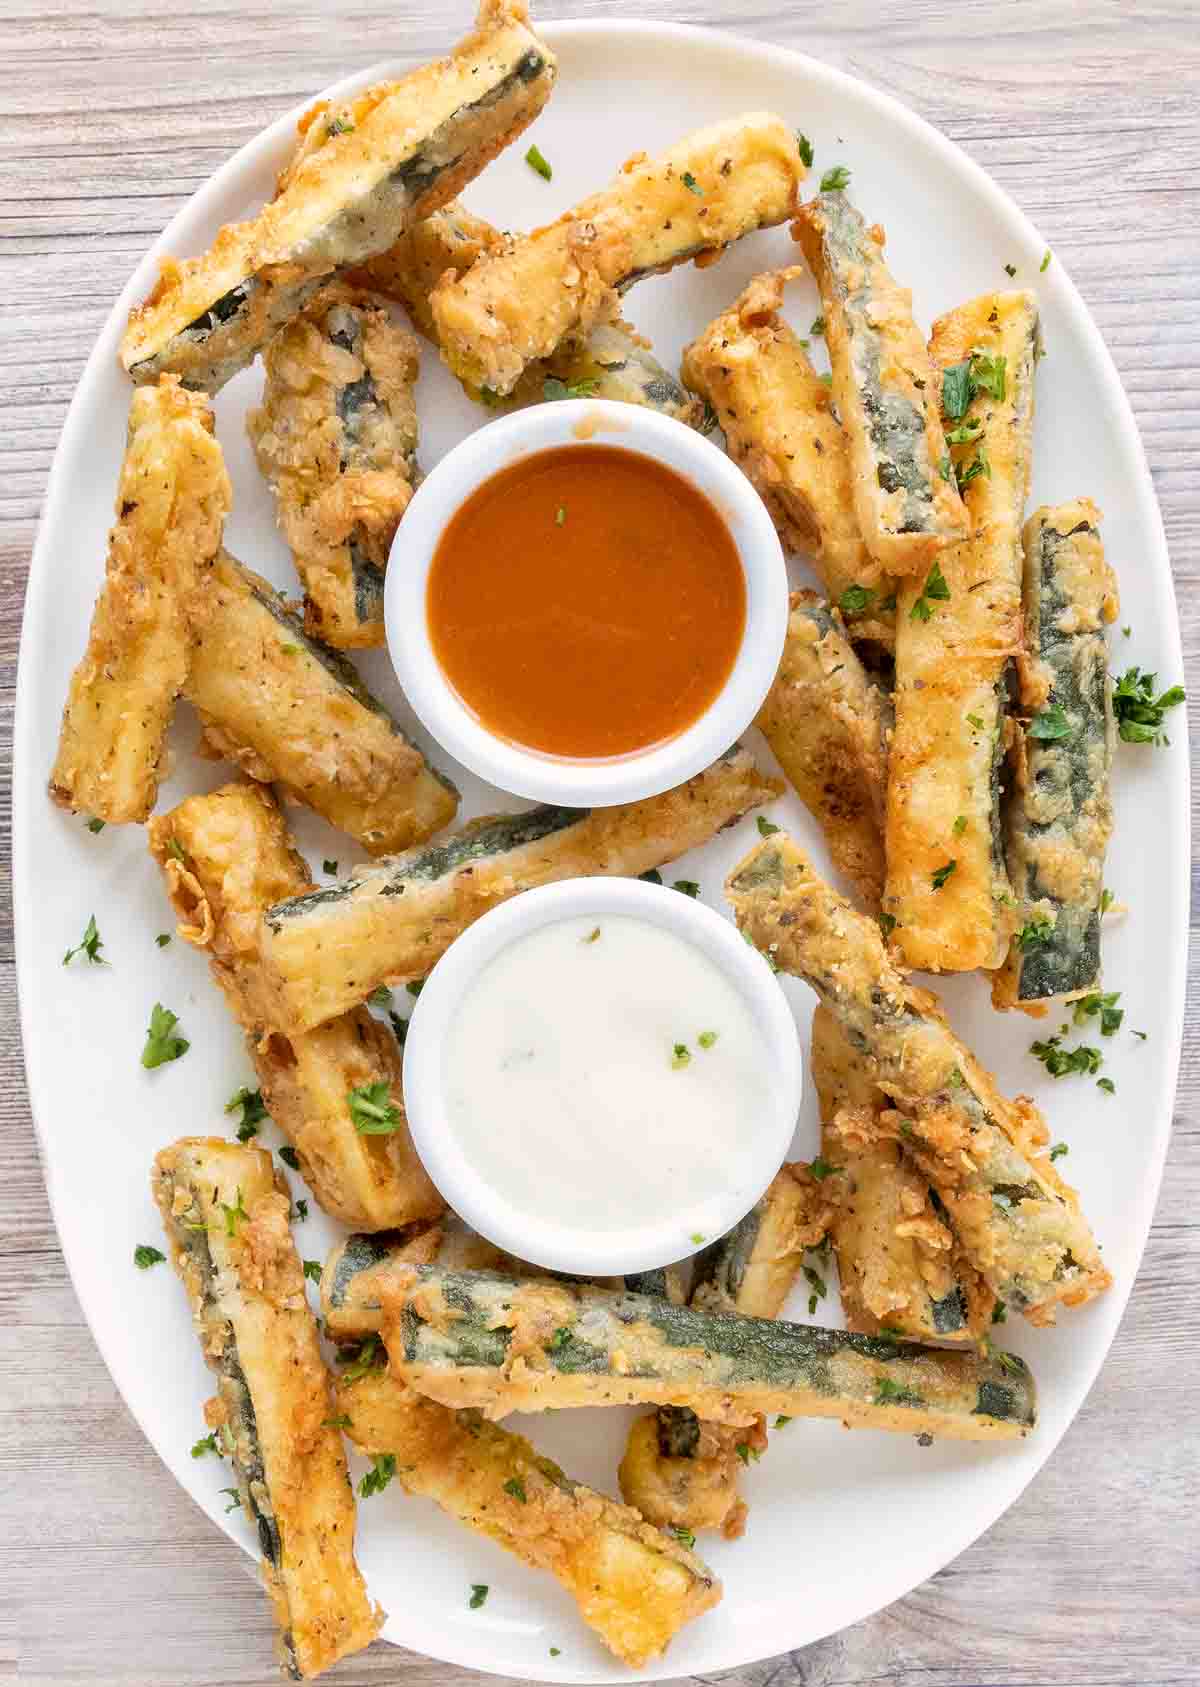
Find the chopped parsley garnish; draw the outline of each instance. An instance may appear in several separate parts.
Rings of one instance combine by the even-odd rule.
[[[547,181],[552,179],[552,167],[534,143],[528,149],[525,155],[525,161],[533,171]]]
[[[1120,992],[1090,994],[1078,1000],[1074,1005],[1073,1020],[1076,1025],[1083,1025],[1090,1018],[1099,1016],[1101,1036],[1112,1037],[1119,1028],[1124,1018],[1124,1010],[1115,1006],[1120,997]]]
[[[1102,916],[1107,913],[1112,906],[1115,900],[1114,893],[1106,887],[1102,891],[1099,908]]]
[[[981,717],[974,713],[968,713],[965,717],[968,723],[978,731],[982,731],[985,726]]]
[[[1102,1077],[1097,1080],[1097,1087],[1111,1095],[1116,1093],[1114,1081],[1106,1077]]]
[[[339,115],[330,120],[327,125],[327,130],[330,136],[334,136],[344,133],[353,132],[356,126],[352,120]]]
[[[469,1608],[473,1610],[481,1608],[486,1601],[489,1591],[489,1584],[471,1584],[471,1592],[469,1602]]]
[[[190,1456],[194,1459],[198,1459],[210,1452],[220,1457],[220,1452],[217,1444],[215,1432],[198,1439],[192,1446],[190,1450]]]
[[[385,1009],[390,1009],[392,1002],[392,995],[390,989],[385,985],[381,984],[372,991],[367,999],[368,1003],[373,1006]]]
[[[293,642],[286,642],[279,645],[280,653],[287,655],[300,654],[301,646]]]
[[[1060,1141],[1051,1147],[1049,1153],[1049,1158],[1051,1163],[1064,1156],[1069,1153],[1069,1148],[1066,1143]]]
[[[843,191],[851,179],[851,170],[843,165],[837,165],[824,172],[820,182],[820,192]]]
[[[191,1045],[187,1039],[174,1034],[174,1029],[178,1023],[178,1016],[157,1002],[153,1007],[144,1048],[141,1057],[141,1065],[146,1069],[153,1069],[182,1057]]]
[[[561,1653],[561,1649],[556,1646],[549,1647],[549,1655],[552,1657],[558,1657]]]
[[[338,1363],[344,1366],[341,1382],[352,1384],[376,1369],[385,1367],[387,1360],[386,1352],[378,1334],[370,1333],[359,1342],[338,1349]]]
[[[164,948],[170,944],[172,940],[172,934],[168,933],[161,933],[156,935],[155,942],[159,948]]]
[[[897,925],[896,917],[886,912],[881,912],[877,917],[882,936],[885,940],[891,936]]]
[[[956,471],[956,481],[960,493],[978,477],[991,478],[991,465],[984,448],[981,445],[976,455],[960,472]]]
[[[698,898],[700,894],[700,886],[698,881],[681,879],[673,882],[672,888],[694,899]]]
[[[88,831],[94,834],[99,834],[104,828],[107,822],[97,817],[91,816],[86,823]]]
[[[305,1259],[302,1263],[303,1274],[306,1279],[319,1283],[322,1275],[322,1264],[318,1261]]]
[[[983,424],[979,419],[969,418],[958,426],[947,430],[945,436],[947,444],[954,446],[963,444],[972,443],[979,438],[983,431]]]
[[[874,1403],[878,1405],[889,1404],[916,1406],[925,1404],[923,1397],[918,1393],[896,1382],[891,1378],[881,1375],[876,1378],[876,1391]]]
[[[806,168],[811,168],[813,161],[813,149],[811,141],[803,132],[797,131],[797,139],[799,154],[802,162]]]
[[[824,315],[818,315],[813,321],[809,330],[810,335],[816,337],[824,337],[826,325]]]
[[[565,524],[566,516],[565,507],[559,506],[556,512],[555,521],[556,525],[561,526]]]
[[[1054,931],[1054,922],[1041,917],[1034,917],[1021,928],[1017,935],[1017,942],[1021,952],[1027,952],[1037,946],[1049,941]]]
[[[557,377],[549,376],[543,382],[543,396],[545,400],[550,401],[581,398],[591,396],[597,391],[598,382],[597,378],[588,377],[572,383],[567,383]]]
[[[295,1149],[288,1143],[278,1149],[279,1158],[291,1169],[296,1171],[300,1171],[300,1163]]]
[[[1147,1034],[1143,1031],[1134,1029],[1132,1032],[1133,1035],[1143,1042],[1147,1040]]]
[[[1039,268],[1039,273],[1044,273],[1050,265],[1052,255],[1050,250],[1047,248]]]
[[[939,458],[938,467],[941,477],[944,481],[949,482],[953,473],[953,465],[949,452],[946,452]]]
[[[700,1033],[698,1037],[698,1043],[701,1048],[706,1050],[712,1048],[718,1039],[719,1032],[711,1030],[707,1030]]]
[[[975,392],[985,392],[998,403],[1004,402],[1006,394],[1006,368],[1007,360],[1004,355],[991,356],[981,353],[973,353],[969,362],[969,376]]]
[[[813,1177],[818,1181],[822,1181],[828,1177],[841,1171],[842,1167],[826,1160],[819,1154],[810,1164],[809,1169]]]
[[[693,174],[689,171],[684,171],[681,177],[682,183],[689,191],[698,196],[703,196],[704,191]]]
[[[821,373],[819,378],[823,384],[828,387],[832,387],[832,373],[828,371]]]
[[[1064,739],[1070,736],[1073,730],[1061,704],[1053,703],[1033,717],[1027,730],[1030,738],[1045,741],[1055,741]]]
[[[1003,1302],[997,1300],[994,1305],[991,1316],[991,1325],[1001,1324],[1007,1321],[1007,1309]]]
[[[680,1070],[689,1065],[692,1057],[686,1044],[678,1042],[673,1045],[671,1064],[672,1070]]]
[[[242,1222],[248,1220],[249,1215],[244,1206],[242,1190],[240,1184],[236,1191],[235,1203],[231,1205],[223,1202],[219,1204],[224,1217],[226,1236],[233,1237],[237,1235],[238,1227]]]
[[[973,395],[970,373],[970,358],[949,366],[943,370],[942,389],[942,409],[947,417],[957,421],[965,415]]]
[[[1113,693],[1113,706],[1120,736],[1125,742],[1160,744],[1169,742],[1161,730],[1166,711],[1185,701],[1185,689],[1178,685],[1170,687],[1155,698],[1156,674],[1142,673],[1135,665],[1117,680]]]
[[[765,838],[780,832],[781,828],[761,814],[756,817],[756,823],[760,836]]]
[[[808,1311],[810,1316],[814,1315],[819,1299],[825,1298],[827,1290],[825,1281],[815,1269],[804,1263],[802,1270],[804,1276],[809,1285],[811,1291],[808,1303]]]
[[[333,876],[337,874],[339,864],[337,859],[324,858],[322,862],[322,870],[327,874]]]
[[[930,570],[921,593],[914,602],[910,614],[910,620],[928,622],[932,615],[932,606],[935,601],[948,601],[951,596],[950,589],[942,573],[939,562],[935,561]]]
[[[744,1465],[748,1466],[752,1462],[758,1462],[761,1457],[760,1451],[752,1447],[747,1442],[736,1443],[735,1450],[737,1455]]]
[[[82,953],[90,964],[107,965],[100,953],[103,943],[98,931],[94,914],[90,916],[79,944],[67,950],[62,965],[67,966],[75,956]]]
[[[838,601],[838,606],[844,615],[855,616],[863,613],[876,595],[875,590],[858,584],[851,584],[841,595]]]
[[[775,1420],[774,1426],[777,1430],[783,1428],[793,1420],[791,1416],[785,1415],[778,1415]]]
[[[365,1084],[351,1090],[347,1097],[351,1117],[357,1133],[368,1135],[384,1135],[393,1133],[402,1126],[401,1110],[390,1100],[390,1087],[385,1079],[372,1084]]]
[[[144,1244],[137,1244],[134,1249],[133,1258],[136,1267],[141,1270],[146,1270],[158,1263],[165,1261],[165,1254],[153,1246]]]
[[[718,416],[716,411],[709,400],[705,398],[703,413],[700,424],[700,431],[706,435],[714,431],[718,425]]]
[[[695,1548],[695,1536],[694,1532],[682,1525],[668,1525],[668,1532],[674,1536],[686,1549],[691,1550]]]
[[[1063,1048],[1061,1036],[1053,1036],[1048,1039],[1031,1044],[1031,1053],[1041,1062],[1052,1077],[1057,1078],[1075,1073],[1093,1075],[1099,1070],[1103,1058],[1099,1049],[1082,1044],[1070,1049]]]
[[[982,391],[998,402],[1003,402],[1006,392],[1006,356],[992,356],[974,352],[970,357],[943,370],[942,395],[942,408],[946,416],[953,421],[960,421],[965,415],[973,398]]]
[[[299,1221],[303,1221],[307,1219],[309,1212],[308,1203],[307,1199],[300,1198],[295,1202],[296,1216]]]
[[[172,836],[166,846],[168,855],[182,864],[186,864],[187,857],[185,851],[177,838]]]
[[[425,979],[409,981],[406,985],[407,992],[415,999],[419,997],[424,987]]]
[[[224,1108],[226,1115],[241,1110],[241,1117],[236,1134],[239,1141],[245,1143],[258,1134],[258,1124],[269,1115],[263,1100],[261,1089],[251,1091],[246,1085],[236,1091]]]
[[[507,1480],[503,1485],[504,1491],[521,1503],[527,1503],[527,1495],[522,1480],[515,1477]]]
[[[240,1508],[242,1503],[240,1493],[238,1487],[227,1487],[220,1490],[221,1493],[231,1496],[230,1502],[225,1509],[226,1514]]]
[[[388,1452],[373,1456],[372,1469],[363,1476],[358,1486],[358,1493],[361,1498],[365,1499],[385,1490],[395,1476],[397,1459],[395,1454]]]
[[[658,870],[652,868],[638,875],[639,879],[650,884],[663,885],[662,875]]]
[[[599,940],[601,933],[601,928],[596,926],[580,940],[586,944],[592,944]]]
[[[932,873],[931,878],[932,888],[936,891],[940,891],[957,868],[957,858],[951,858]]]
[[[1017,272],[1016,267],[1010,263],[1006,263],[1003,267],[1007,275],[1011,278],[1015,277]]]
[[[953,835],[960,836],[965,832],[967,825],[967,817],[961,814],[956,817],[952,827]]]
[[[704,1234],[696,1232],[691,1234],[689,1239],[693,1245],[700,1246],[705,1242],[706,1238]]]

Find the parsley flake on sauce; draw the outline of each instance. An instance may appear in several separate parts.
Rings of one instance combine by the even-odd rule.
[[[177,1015],[156,1002],[152,1009],[146,1040],[141,1057],[141,1064],[147,1071],[181,1058],[190,1046],[189,1040],[173,1033],[179,1022]]]

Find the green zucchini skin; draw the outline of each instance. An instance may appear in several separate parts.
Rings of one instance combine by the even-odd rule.
[[[681,421],[690,426],[700,427],[704,408],[637,337],[630,325],[620,321],[595,325],[580,345],[568,344],[529,371],[515,390],[514,397],[524,398],[531,389],[534,398],[542,399],[547,375],[571,385],[588,382],[590,397],[635,404]]]
[[[521,131],[547,98],[554,79],[554,61],[536,45],[517,45],[516,56],[495,69],[492,83],[415,144],[387,173],[358,192],[350,187],[344,207],[285,255],[284,265],[294,278],[280,282],[270,273],[281,264],[279,253],[225,292],[151,354],[126,366],[135,384],[155,381],[162,372],[178,372],[185,386],[215,392],[255,357],[273,333],[300,312],[319,286],[333,275],[362,263],[389,248],[412,222],[434,212],[476,174],[490,155],[486,138],[481,146],[480,124],[487,124],[497,137]]]
[[[762,843],[735,868],[726,885],[739,928],[784,971],[805,979],[831,1011],[856,1052],[872,1065],[875,1080],[909,1118],[913,1134],[904,1144],[945,1204],[964,1248],[999,1299],[1038,1321],[1050,1321],[1055,1303],[1086,1301],[1111,1283],[1089,1228],[1072,1195],[1034,1144],[1044,1138],[1044,1124],[1030,1103],[1009,1103],[936,1011],[927,1011],[925,994],[912,992],[887,955],[877,923],[861,915],[819,878],[795,842],[782,833]],[[962,1137],[950,1150],[944,1144],[951,1121]]]
[[[1113,825],[1110,780],[1115,738],[1106,628],[1117,612],[1115,581],[1099,537],[1099,511],[1085,499],[1063,505],[1036,511],[1025,525],[1024,612],[1029,655],[1024,671],[1023,701],[1030,715],[1052,706],[1062,710],[1070,731],[1064,738],[1042,739],[1023,727],[1023,751],[1013,762],[1013,796],[1006,815],[1009,870],[1027,931],[1032,923],[1045,935],[1023,944],[1016,938],[992,992],[996,1006],[1009,1006],[1087,993],[1100,979],[1100,932],[1104,858]]]
[[[479,819],[442,844],[420,847],[360,869],[341,883],[279,902],[265,912],[262,942],[275,999],[272,1010],[281,1029],[309,1029],[361,1001],[380,984],[423,979],[457,935],[490,908],[525,889],[579,875],[634,876],[659,866],[703,842],[779,791],[778,782],[762,775],[740,744],[684,785],[644,801],[589,811],[546,805],[524,813]]]
[[[434,1266],[414,1266],[398,1319],[384,1334],[396,1373],[423,1393],[450,1405],[477,1405],[493,1418],[513,1410],[638,1402],[689,1407],[711,1422],[749,1423],[762,1412],[839,1418],[853,1426],[936,1433],[959,1439],[1023,1436],[1036,1422],[1034,1384],[1025,1363],[1013,1355],[958,1352],[734,1314],[710,1315],[653,1297],[475,1272],[449,1272]]]

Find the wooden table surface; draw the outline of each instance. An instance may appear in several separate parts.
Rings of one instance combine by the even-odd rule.
[[[1137,415],[1166,522],[1180,599],[1191,692],[1200,699],[1200,466],[1200,289],[1200,39],[1193,0],[728,0],[543,0],[539,16],[631,13],[727,27],[805,50],[895,94],[954,138],[1017,197],[1074,277],[1107,338]],[[460,33],[469,0],[305,4],[303,0],[6,0],[0,16],[0,641],[0,703],[6,800],[20,614],[26,571],[51,455],[85,356],[131,266],[185,197],[262,124],[323,85],[384,55],[432,56]],[[1200,1683],[1200,1130],[1200,1069],[1192,999],[1170,1161],[1147,1253],[1114,1349],[1078,1421],[1027,1493],[987,1535],[932,1580],[883,1613],[814,1647],[722,1676],[745,1687],[917,1682],[933,1687]],[[268,1611],[236,1548],[215,1531],[159,1463],[119,1398],[80,1317],[48,1212],[25,1095],[15,1000],[5,826],[0,968],[0,1683],[142,1686],[273,1682]],[[482,1678],[380,1645],[336,1670],[343,1687],[389,1679],[440,1687]],[[803,1597],[803,1549],[797,1542],[797,1598]]]

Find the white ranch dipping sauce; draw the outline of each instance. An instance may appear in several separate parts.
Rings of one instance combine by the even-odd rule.
[[[770,1079],[767,1044],[742,996],[700,948],[657,924],[624,915],[558,920],[517,939],[487,962],[463,998],[443,1051],[448,1122],[468,1160],[511,1207],[593,1231],[615,1231],[680,1215],[680,1255],[714,1236],[705,1208],[745,1185],[745,1211],[761,1191],[762,1175],[753,1181],[751,1144],[766,1110]]]

